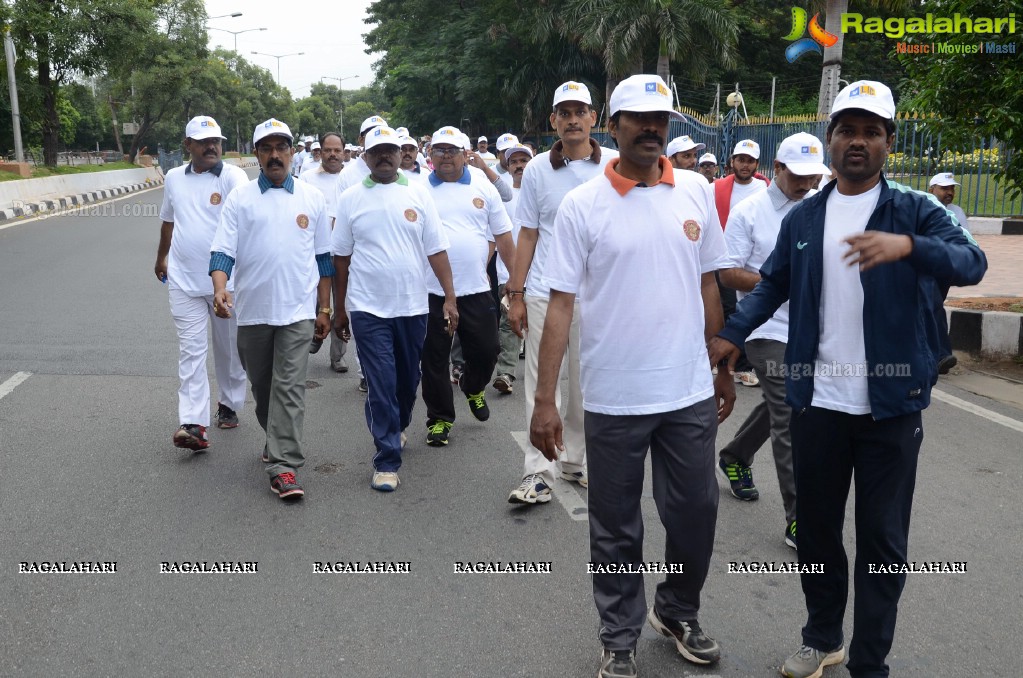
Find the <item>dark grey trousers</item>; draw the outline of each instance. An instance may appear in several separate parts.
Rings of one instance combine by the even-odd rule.
[[[683,563],[684,573],[670,573],[657,587],[655,607],[661,616],[690,621],[698,617],[700,594],[708,572],[713,547],[718,503],[718,487],[715,477],[717,415],[713,397],[680,410],[650,415],[620,416],[586,412],[584,423],[589,474],[588,502],[591,560],[592,564],[643,564],[643,525],[641,507],[645,460],[650,449],[653,495],[658,514],[666,532],[665,564]],[[600,641],[609,650],[634,650],[647,612],[642,574],[596,573],[591,576],[594,598],[601,622]]]

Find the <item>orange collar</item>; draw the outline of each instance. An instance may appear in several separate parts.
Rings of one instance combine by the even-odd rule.
[[[634,180],[623,176],[614,170],[619,162],[620,158],[614,158],[609,161],[605,168],[604,173],[616,191],[623,197],[632,189],[640,185],[640,182]],[[662,156],[659,160],[659,164],[662,172],[660,179],[652,185],[664,183],[674,187],[675,183],[674,176],[674,170],[667,158]]]

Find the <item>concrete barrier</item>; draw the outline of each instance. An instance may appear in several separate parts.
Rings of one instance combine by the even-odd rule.
[[[1016,313],[993,311],[981,311],[949,307],[945,307],[948,323],[950,340],[952,348],[990,359],[1014,358],[1023,355],[1023,315]]]
[[[154,167],[94,172],[0,182],[0,210],[23,209],[27,205],[60,199],[64,197],[141,184],[159,185],[164,181],[158,169]]]

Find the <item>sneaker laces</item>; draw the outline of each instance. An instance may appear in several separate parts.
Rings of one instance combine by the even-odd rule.
[[[438,434],[446,432],[450,426],[449,422],[439,420],[431,424],[428,431],[432,434]]]
[[[753,487],[752,472],[751,467],[740,464],[736,464],[736,471],[739,482],[740,480],[744,487]]]
[[[519,487],[520,490],[526,490],[533,489],[538,482],[543,482],[541,474],[531,474],[524,477],[522,482]]]
[[[811,660],[815,659],[814,655],[819,652],[813,648],[803,644],[796,654],[800,659]]]
[[[485,400],[485,391],[481,391],[480,393],[467,395],[467,399],[471,405],[477,409],[480,409],[486,405]]]

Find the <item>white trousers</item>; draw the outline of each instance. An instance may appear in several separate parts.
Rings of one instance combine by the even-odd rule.
[[[574,309],[565,359],[562,364],[555,393],[556,406],[562,412],[564,449],[557,463],[548,461],[540,451],[530,445],[525,453],[524,476],[536,473],[542,474],[548,484],[552,483],[555,471],[559,470],[572,473],[586,469],[583,403],[580,382],[579,341],[579,311],[577,303]],[[549,301],[546,297],[531,297],[527,294],[525,298],[528,326],[526,334],[524,379],[526,427],[528,432],[532,417],[538,374],[538,353]],[[561,374],[568,367],[568,389],[562,409]]]
[[[246,393],[246,375],[237,354],[237,326],[235,317],[224,319],[216,317],[213,310],[213,295],[192,297],[180,290],[170,289],[169,294],[170,305],[179,340],[179,373],[180,385],[178,395],[179,423],[210,426],[210,387],[206,367],[208,347],[207,326],[211,327],[216,379],[219,389],[219,402],[236,411],[243,409]]]

